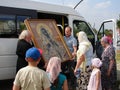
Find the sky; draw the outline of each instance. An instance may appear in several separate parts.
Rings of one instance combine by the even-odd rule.
[[[77,7],[75,10],[86,19],[86,21],[90,23],[92,27],[95,27],[93,28],[99,29],[100,26],[103,21],[109,19],[119,19],[120,14],[120,10],[119,3],[120,5],[120,0],[83,0]],[[59,5],[69,6],[70,7],[74,8],[75,6],[80,0],[31,0],[34,1],[38,1],[48,3]]]

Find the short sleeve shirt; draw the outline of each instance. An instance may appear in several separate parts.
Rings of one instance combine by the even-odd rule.
[[[68,37],[64,36],[64,39],[67,45],[70,50],[71,53],[74,51],[73,46],[77,46],[77,40],[72,36]]]
[[[40,68],[27,66],[19,70],[16,76],[14,81],[14,85],[22,87],[21,88],[21,90],[42,90],[50,87],[50,82],[47,75],[45,71],[38,69]]]

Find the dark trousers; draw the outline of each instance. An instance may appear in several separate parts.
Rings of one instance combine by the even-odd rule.
[[[70,86],[70,88],[75,88],[76,86],[76,78],[74,74],[74,69],[76,64],[74,60],[68,60],[70,61],[66,61],[61,64],[62,73],[66,75],[68,83],[68,86]]]

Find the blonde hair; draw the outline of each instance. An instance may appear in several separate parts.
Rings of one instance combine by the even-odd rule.
[[[28,35],[29,37],[30,32],[27,30],[23,30],[19,36],[19,39],[25,39]]]

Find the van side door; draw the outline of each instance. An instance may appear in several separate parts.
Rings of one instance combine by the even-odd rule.
[[[103,36],[107,36],[113,41],[111,42],[115,48],[116,46],[116,30],[115,32],[116,28],[116,21],[113,19],[109,19],[111,20],[106,20],[103,22],[102,23],[100,28],[97,34],[96,48],[96,53],[97,57],[101,59],[101,55],[103,51],[103,49],[101,45],[101,42],[100,41]]]
[[[73,23],[73,32],[75,37],[77,38],[76,34],[80,31],[84,31],[87,35],[87,36],[91,43],[93,47],[93,51],[95,51],[95,35],[91,28],[90,27],[87,22],[80,20],[82,21],[78,20],[74,20]]]

